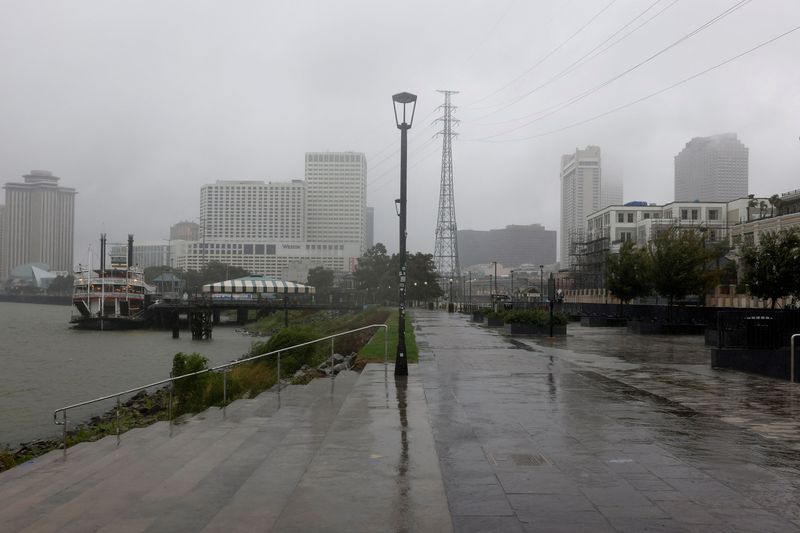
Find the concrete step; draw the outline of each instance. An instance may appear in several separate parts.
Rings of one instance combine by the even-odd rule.
[[[226,502],[211,497],[223,490],[233,495],[242,483],[265,461],[275,453],[281,457],[281,446],[312,445],[325,433],[310,429],[332,421],[333,412],[351,389],[357,376],[342,375],[335,383],[335,395],[330,397],[330,380],[315,380],[312,386],[291,386],[281,392],[281,401],[289,405],[277,411],[276,395],[269,391],[252,400],[240,400],[227,407],[234,412],[222,420],[220,409],[211,409],[174,427],[172,438],[165,422],[123,434],[121,445],[117,448],[115,436],[69,449],[67,463],[60,460],[61,452],[52,452],[31,470],[21,474],[0,477],[0,494],[5,493],[9,497],[0,500],[14,504],[0,507],[0,522],[13,531],[29,528],[36,531],[96,530],[104,523],[132,530],[152,525],[157,520],[168,526],[160,517],[170,515],[170,505],[181,510],[174,519],[183,523],[202,515],[210,521],[209,509],[221,508]],[[204,512],[188,511],[180,498],[192,494],[203,507]],[[277,458],[274,464],[282,464],[283,459]],[[127,509],[137,510],[126,514]]]

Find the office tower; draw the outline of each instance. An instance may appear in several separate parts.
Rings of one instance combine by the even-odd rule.
[[[374,244],[374,207],[367,207],[367,215],[366,238],[366,247],[371,248]]]
[[[367,240],[366,187],[367,165],[364,153],[348,152],[311,152],[305,154],[305,180],[307,191],[306,230],[306,239],[310,242],[337,243],[357,243],[362,253],[366,250]]]
[[[507,268],[515,268],[523,264],[553,264],[556,260],[557,237],[555,230],[547,230],[539,224],[529,225],[510,225],[502,229],[492,229],[487,231],[467,230],[458,230],[458,236],[460,264],[465,267],[496,261]]]
[[[725,202],[748,196],[748,149],[738,139],[736,133],[726,133],[707,137],[694,137],[675,158],[675,201]]]
[[[24,183],[9,183],[5,184],[4,234],[2,260],[0,267],[0,278],[5,279],[13,268],[19,265],[35,262],[47,264],[51,271],[73,271],[74,215],[74,203],[75,189],[58,186],[59,178],[48,171],[34,170],[29,174],[23,176]]]
[[[576,149],[575,154],[562,155],[560,176],[561,184],[560,264],[562,269],[570,268],[571,262],[571,255],[575,252],[574,246],[583,243],[586,223],[584,217],[600,208],[601,196],[601,151],[599,146],[588,146],[584,149]]]
[[[170,240],[198,240],[200,233],[200,226],[198,223],[190,221],[181,221],[170,227]]]
[[[301,241],[305,239],[306,186],[301,179],[288,182],[266,183],[262,181],[218,181],[213,184],[204,185],[201,189],[201,195],[199,239],[267,239]]]
[[[623,205],[623,182],[619,179],[610,178],[606,173],[601,178],[601,193],[600,208],[604,208],[613,205]]]

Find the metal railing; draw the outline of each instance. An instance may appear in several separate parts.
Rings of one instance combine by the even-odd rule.
[[[63,453],[65,460],[67,453],[67,428],[68,424],[67,411],[99,402],[116,398],[116,406],[115,410],[117,446],[119,445],[121,432],[120,423],[121,397],[126,395],[167,384],[169,384],[168,417],[170,428],[170,435],[172,430],[172,386],[176,381],[213,372],[221,372],[223,376],[223,418],[225,414],[225,408],[227,404],[227,375],[231,368],[238,365],[248,363],[274,355],[277,355],[277,389],[278,409],[281,405],[280,393],[281,389],[281,378],[280,363],[281,353],[329,340],[331,344],[330,364],[331,368],[331,395],[334,394],[335,373],[333,372],[334,360],[335,338],[374,328],[384,328],[384,370],[386,375],[388,364],[388,324],[372,324],[336,334],[247,358],[234,361],[199,371],[172,377],[145,385],[126,390],[59,408],[53,411],[54,424],[63,426]],[[61,412],[61,420],[58,419]]]

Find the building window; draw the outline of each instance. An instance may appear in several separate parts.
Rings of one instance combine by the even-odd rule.
[[[719,220],[719,210],[715,209],[710,209],[708,212],[708,219],[711,220]]]
[[[650,219],[650,213],[643,213],[643,219],[648,220],[646,219]]]
[[[687,220],[688,218],[688,210],[686,209],[681,209],[681,219],[683,220]]]
[[[699,216],[699,210],[697,209],[693,209],[692,208],[691,213],[692,220],[698,220]]]
[[[634,213],[627,213],[627,222],[629,223],[633,223],[634,221]]]
[[[624,221],[624,213],[618,213],[617,215],[617,219],[618,223],[623,223]]]

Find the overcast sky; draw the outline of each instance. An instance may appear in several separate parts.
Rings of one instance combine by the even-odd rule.
[[[65,186],[76,188],[76,264],[102,230],[121,243],[130,232],[139,240],[167,239],[171,223],[199,217],[200,186],[221,179],[289,180],[303,177],[305,151],[365,151],[369,170],[368,205],[376,207],[375,236],[391,250],[398,248],[394,198],[399,197],[399,133],[395,125],[390,95],[405,90],[419,95],[417,116],[409,135],[409,250],[433,251],[440,178],[441,138],[434,138],[441,88],[460,91],[453,99],[461,122],[453,149],[456,211],[459,229],[487,229],[534,222],[559,229],[559,156],[591,143],[601,146],[605,158],[624,181],[624,199],[665,203],[673,200],[673,158],[692,137],[735,131],[750,150],[750,192],[766,196],[800,187],[800,30],[723,66],[641,102],[633,103],[800,26],[800,3],[796,0],[640,0],[266,1],[0,0],[0,183],[15,181],[32,169],[52,170]],[[732,8],[727,15],[624,75],[619,76]]]

